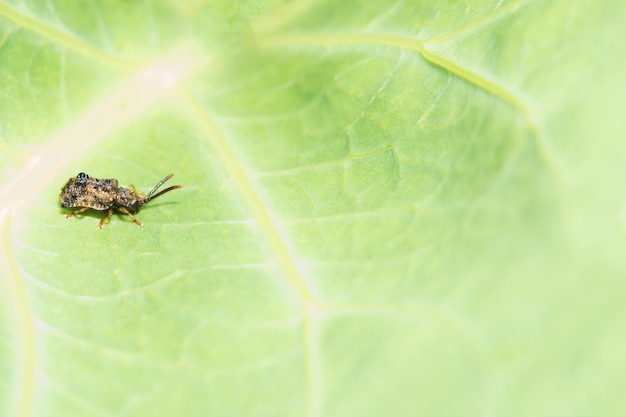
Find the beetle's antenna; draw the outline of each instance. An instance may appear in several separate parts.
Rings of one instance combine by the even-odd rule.
[[[147,197],[147,201],[149,201],[156,198],[161,195],[165,193],[175,189],[182,188],[182,186],[180,185],[175,185],[167,188],[161,191],[155,195],[153,197],[153,195],[157,190],[161,186],[167,181],[171,178],[172,178],[174,174],[169,174],[169,175],[162,179],[150,192]]]

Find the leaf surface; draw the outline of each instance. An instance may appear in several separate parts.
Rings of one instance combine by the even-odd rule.
[[[0,277],[0,414],[8,416],[207,416],[622,415],[626,410],[618,395],[625,384],[623,293],[626,289],[625,125],[624,121],[626,9],[620,2],[453,1],[165,1],[45,2],[4,0],[0,4]],[[114,215],[101,231],[96,224],[105,213],[92,210],[68,220],[59,205],[59,188],[80,171],[97,178],[114,178],[145,193],[172,171],[171,183],[185,186],[151,201],[138,214],[140,229],[124,214]]]

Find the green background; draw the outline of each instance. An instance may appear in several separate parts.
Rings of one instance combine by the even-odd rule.
[[[281,0],[253,1],[5,0],[0,3],[0,410],[1,416],[93,416],[624,416],[626,407],[620,396],[626,383],[626,238],[626,101],[626,5],[621,1],[459,1]],[[136,216],[145,225],[137,229],[127,216],[116,215],[99,231],[100,211],[67,220],[57,200],[61,186],[80,171],[98,178],[114,178],[145,193],[170,171],[183,187],[146,205]]]

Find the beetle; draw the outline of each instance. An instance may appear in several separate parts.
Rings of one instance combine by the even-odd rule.
[[[165,193],[183,187],[179,185],[174,185],[154,194],[165,182],[172,178],[173,174],[169,174],[158,183],[147,195],[137,192],[134,186],[130,185],[126,188],[118,186],[118,179],[101,179],[93,178],[81,171],[76,177],[70,178],[61,191],[60,200],[62,208],[81,208],[65,216],[69,218],[90,209],[103,211],[108,209],[108,214],[100,220],[98,227],[103,228],[105,221],[111,217],[114,209],[129,215],[137,227],[143,225],[134,216],[143,205]]]

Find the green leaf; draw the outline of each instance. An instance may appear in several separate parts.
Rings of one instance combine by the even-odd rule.
[[[4,416],[348,416],[623,415],[626,410],[620,395],[626,380],[623,294],[626,289],[625,135],[626,7],[620,1],[405,1],[141,1],[111,0],[92,2],[5,0],[0,5],[0,414]],[[115,214],[100,231],[96,225],[106,213],[92,210],[67,220],[57,197],[64,183],[81,171],[97,178],[115,178],[146,193],[169,172],[183,188],[163,195],[139,210],[140,229],[124,214]]]

